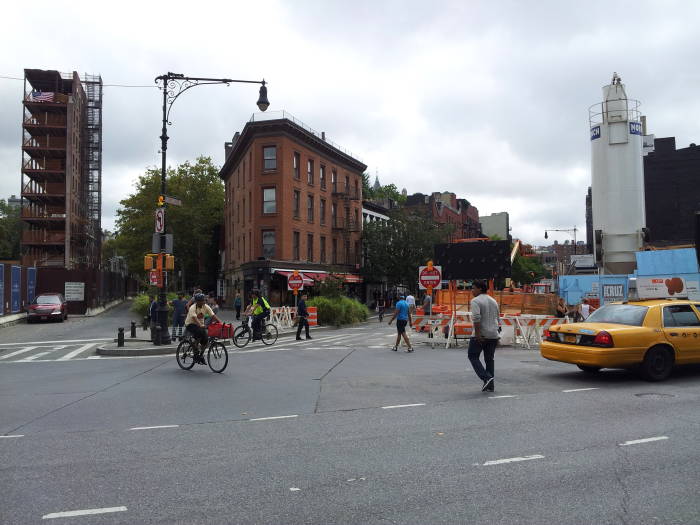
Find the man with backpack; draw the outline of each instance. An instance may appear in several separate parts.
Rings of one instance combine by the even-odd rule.
[[[253,340],[260,340],[264,321],[270,315],[270,307],[269,303],[265,298],[261,296],[259,290],[255,289],[251,291],[251,304],[250,306],[253,319],[252,318]]]

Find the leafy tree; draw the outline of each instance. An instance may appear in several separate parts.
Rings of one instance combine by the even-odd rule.
[[[223,222],[224,186],[218,174],[219,168],[212,163],[211,158],[201,156],[192,164],[188,161],[167,171],[167,193],[180,199],[183,206],[168,206],[166,210],[167,233],[174,233],[174,252],[177,270],[183,271],[189,286],[197,283],[210,288],[214,286],[217,266],[218,250],[218,233]],[[120,202],[121,207],[117,212],[117,233],[113,248],[126,257],[130,272],[142,272],[144,254],[151,252],[151,242],[154,229],[154,213],[160,189],[160,169],[150,167],[135,183],[135,192]]]
[[[22,222],[20,218],[20,211],[19,207],[15,207],[8,204],[4,199],[0,199],[0,259],[12,260],[16,260],[20,258],[20,240],[22,228]]]
[[[545,269],[538,257],[525,257],[517,255],[512,265],[512,279],[518,283],[529,284],[539,281],[542,277],[551,277],[551,274]]]
[[[363,245],[366,255],[365,264],[362,270],[365,280],[374,281],[385,278],[390,286],[403,285],[413,290],[417,287],[417,276],[418,266],[423,265],[433,257],[433,245],[446,242],[452,231],[453,225],[439,225],[401,210],[389,211],[391,220],[387,221],[376,221],[365,225],[363,229]]]
[[[371,183],[370,176],[366,171],[362,176],[363,182],[363,198],[368,200],[377,199],[383,199],[388,198],[400,204],[406,203],[407,197],[400,192],[395,184],[391,184],[380,186],[376,191]]]
[[[362,174],[362,190],[363,198],[370,200],[375,198],[374,191],[370,183],[370,175],[366,172]]]

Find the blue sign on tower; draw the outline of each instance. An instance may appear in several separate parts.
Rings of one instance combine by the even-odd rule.
[[[590,139],[593,140],[600,138],[601,134],[601,131],[600,126],[596,126],[590,129]]]

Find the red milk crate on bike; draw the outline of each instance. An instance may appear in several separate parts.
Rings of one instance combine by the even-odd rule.
[[[223,339],[230,339],[233,334],[233,328],[232,324],[220,323],[213,323],[208,326],[208,336]]]

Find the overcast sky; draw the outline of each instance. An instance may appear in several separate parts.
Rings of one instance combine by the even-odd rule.
[[[590,182],[589,106],[601,100],[601,89],[617,70],[626,85],[628,96],[641,100],[651,134],[676,137],[678,148],[700,140],[700,70],[697,66],[700,47],[700,2],[429,1],[356,1],[174,2],[35,2],[4,1],[0,26],[0,71],[1,76],[22,77],[24,67],[101,74],[105,84],[152,85],[155,76],[170,71],[192,75],[269,81],[270,110],[285,110],[355,154],[383,184],[393,183],[409,192],[451,191],[475,204],[481,215],[509,211],[513,237],[544,245],[543,229],[581,227],[580,239],[585,237],[585,194]],[[112,229],[118,202],[132,191],[134,179],[148,166],[159,165],[160,93],[156,88],[107,87],[104,94],[103,161],[103,228]],[[170,165],[207,154],[219,165],[223,164],[224,144],[256,112],[257,86],[235,84],[192,88],[177,101],[172,112],[168,158]],[[0,79],[0,199],[20,192],[22,81]],[[554,234],[549,238],[564,242],[568,234]]]

